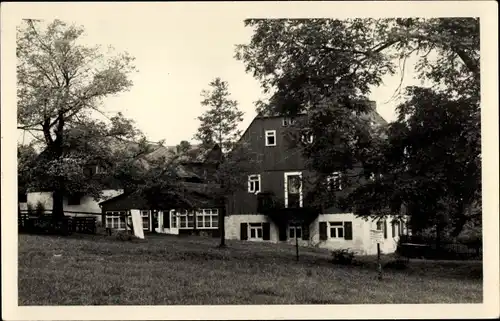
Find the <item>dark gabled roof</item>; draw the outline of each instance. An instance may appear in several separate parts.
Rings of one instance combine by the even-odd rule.
[[[207,184],[182,182],[181,185],[185,189],[184,200],[170,200],[166,203],[171,203],[171,208],[186,207],[194,207],[198,208],[211,207],[221,207],[223,203],[222,199],[214,198],[214,191],[220,187],[214,184]],[[104,210],[111,211],[134,209],[142,209],[147,210],[152,208],[151,204],[138,192],[133,192],[129,193],[124,193],[101,202],[99,204]]]

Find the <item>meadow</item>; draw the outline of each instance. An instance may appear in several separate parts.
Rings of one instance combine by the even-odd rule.
[[[227,241],[227,248],[218,249],[218,239],[196,236],[183,237],[151,234],[147,234],[145,240],[121,241],[114,236],[92,235],[75,235],[65,237],[19,234],[18,283],[19,305],[166,305],[233,304],[371,304],[394,303],[482,303],[482,263],[478,261],[433,261],[412,259],[405,270],[394,270],[384,269],[382,282],[377,279],[376,258],[369,256],[356,256],[354,265],[337,265],[332,263],[329,251],[315,248],[300,248],[300,259],[296,261],[294,247],[286,244],[273,244],[239,241]],[[390,261],[393,256],[382,256],[383,263]]]

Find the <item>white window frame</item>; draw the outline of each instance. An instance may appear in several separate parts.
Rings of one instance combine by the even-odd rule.
[[[277,144],[277,139],[276,130],[266,130],[265,133],[265,146],[268,147],[276,146]],[[268,141],[269,136],[274,138],[274,142],[273,144],[269,144]]]
[[[282,120],[282,126],[285,127],[292,125],[295,123],[295,119],[291,117],[284,117]]]
[[[335,187],[335,183],[336,179],[338,181],[337,188],[332,191],[340,191],[343,189],[342,182],[342,172],[338,171],[336,171],[332,173],[327,177],[327,181],[329,190],[332,190],[332,180],[334,184],[333,184]]]
[[[142,225],[144,230],[148,230],[151,228],[152,220],[150,216],[150,210],[141,210],[140,213],[141,213]],[[147,226],[145,226],[145,224],[147,221]],[[130,216],[130,220],[131,222],[131,218]]]
[[[261,191],[261,175],[259,174],[253,174],[248,176],[248,192],[257,194],[258,193]],[[258,181],[259,188],[257,190],[255,187],[255,182]]]
[[[194,219],[195,211],[181,210],[180,211],[176,211],[176,216],[180,218],[179,219],[177,228],[180,229],[194,229]],[[191,223],[192,221],[192,225],[190,227],[190,222],[189,218],[192,218]],[[185,218],[184,222],[183,223],[183,218]]]
[[[248,223],[248,239],[251,240],[263,240],[263,224],[261,223]],[[252,237],[252,231],[255,231],[255,237]],[[259,238],[259,230],[261,235]]]
[[[169,228],[177,229],[178,228],[177,219],[177,212],[174,210],[170,210],[170,214],[169,212],[170,218],[170,224]]]
[[[373,182],[374,181],[377,179],[381,179],[383,178],[383,174],[380,173],[376,175],[376,174],[372,172],[370,175],[369,180]]]
[[[198,209],[196,212],[196,228],[199,229],[218,229],[218,216],[219,214],[218,209]],[[201,221],[201,225],[200,227],[200,223]]]
[[[310,134],[305,134],[301,135],[301,139],[304,144],[312,144],[314,140],[314,136],[311,132]]]
[[[288,177],[291,176],[299,176],[301,183],[299,189],[299,207],[303,207],[303,189],[302,172],[285,172],[284,175],[284,196],[285,208],[288,208]]]
[[[329,222],[328,223],[328,235],[330,239],[345,239],[345,230],[344,226],[345,222],[343,221],[331,221]],[[335,229],[335,236],[332,235],[332,229]],[[339,236],[339,230],[342,230],[342,237]]]
[[[105,226],[106,228],[110,228],[116,230],[125,230],[125,220],[122,221],[121,218],[124,216],[128,217],[126,211],[106,211],[106,217]],[[109,224],[109,219],[111,222],[111,224]]]
[[[297,239],[303,239],[303,231],[301,226],[289,226],[288,231],[288,235],[289,239],[295,239],[295,237],[297,230],[300,230],[300,237],[297,237]],[[292,237],[292,229],[294,234]]]

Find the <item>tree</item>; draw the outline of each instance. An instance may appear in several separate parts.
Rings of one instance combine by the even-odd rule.
[[[204,98],[201,104],[209,108],[203,115],[198,118],[201,122],[197,132],[194,138],[201,141],[203,146],[211,149],[216,143],[221,147],[222,155],[214,175],[215,181],[221,187],[213,191],[214,198],[222,198],[226,200],[226,205],[231,194],[247,182],[249,170],[256,164],[255,155],[248,149],[246,145],[238,141],[241,132],[238,128],[239,122],[242,122],[243,112],[239,111],[235,100],[229,100],[228,83],[217,78],[210,83],[211,90],[205,90],[201,93]],[[225,230],[224,221],[225,211],[219,215],[220,247],[225,247]]]
[[[201,105],[208,108],[202,115],[198,117],[201,123],[194,138],[201,141],[203,145],[212,147],[215,143],[219,145],[224,153],[227,153],[232,147],[241,134],[241,131],[237,128],[239,124],[243,119],[244,112],[239,111],[237,101],[229,99],[228,83],[217,78],[208,84],[212,89],[202,91],[203,98]]]
[[[46,161],[50,168],[45,174],[45,181],[53,192],[53,214],[55,218],[63,215],[63,198],[69,187],[68,185],[78,181],[72,179],[81,167],[81,160],[65,156],[64,152],[72,127],[84,126],[91,132],[96,132],[102,128],[91,130],[91,125],[95,125],[89,116],[93,111],[102,112],[100,106],[104,98],[128,90],[132,84],[128,76],[134,69],[132,64],[133,58],[125,53],[112,56],[102,54],[99,47],[92,47],[81,44],[79,40],[83,34],[83,28],[67,24],[57,19],[43,29],[39,22],[29,19],[17,31],[17,68],[18,128],[26,130],[39,130],[43,135],[42,140],[46,148]],[[132,123],[119,115],[112,120],[113,126],[105,135],[114,135],[113,129],[129,127]],[[129,137],[135,137],[136,131],[124,134]],[[123,132],[115,133],[119,137]]]
[[[409,149],[396,140],[385,141],[383,137],[394,135],[397,128],[406,127],[408,118],[421,119],[423,114],[415,114],[416,108],[434,112],[425,120],[432,123],[434,127],[419,128],[429,135],[434,131],[444,133],[443,124],[462,118],[463,113],[454,111],[436,112],[443,107],[434,103],[433,98],[442,103],[453,101],[452,105],[465,107],[471,115],[479,115],[479,20],[470,18],[411,19],[349,19],[343,20],[325,19],[291,20],[279,19],[275,20],[251,19],[244,22],[255,30],[249,44],[237,46],[236,58],[244,62],[247,70],[259,80],[265,92],[271,95],[269,101],[260,103],[258,111],[286,115],[305,114],[306,120],[298,127],[299,135],[310,133],[314,135],[314,143],[300,144],[308,166],[322,178],[337,170],[354,172],[355,167],[361,165],[360,175],[345,178],[346,194],[356,195],[366,201],[354,207],[358,214],[370,216],[384,216],[391,212],[399,212],[400,198],[393,195],[406,195],[406,207],[409,215],[423,199],[437,197],[435,204],[445,204],[450,194],[434,194],[434,184],[403,166],[391,166],[398,158],[386,151],[396,148],[387,144],[399,144],[400,151]],[[431,83],[432,91],[410,89],[406,107],[400,109],[400,120],[390,126],[389,133],[382,129],[373,131],[363,118],[369,110],[365,102],[371,88],[380,85],[384,76],[394,74],[398,63],[403,70],[410,56],[418,56],[416,71],[419,77]],[[424,195],[412,193],[388,180],[395,177],[406,177],[422,190],[428,192]],[[479,134],[479,126],[467,126],[464,133],[455,131],[445,136],[447,140],[458,134],[467,135],[475,147]],[[411,162],[429,164],[425,158],[433,153],[433,145],[422,146]],[[478,194],[478,184],[467,185],[466,178],[477,174],[465,174],[466,169],[457,165],[456,171],[462,174],[460,184],[469,187],[468,195]],[[472,152],[461,149],[453,154],[468,163],[472,158],[479,167],[476,146]],[[449,159],[441,154],[436,154],[441,172],[448,165]],[[321,195],[324,190],[324,180],[320,179],[312,192]],[[431,95],[432,99],[425,99],[426,107],[416,101],[416,97],[422,98],[424,92]],[[408,131],[407,142],[418,143],[415,131]],[[336,199],[339,205],[348,205],[349,197]],[[466,119],[473,124],[479,125],[477,116]],[[373,182],[365,184],[370,174],[376,174]],[[456,213],[464,213],[458,206]],[[383,174],[383,181],[378,174]]]

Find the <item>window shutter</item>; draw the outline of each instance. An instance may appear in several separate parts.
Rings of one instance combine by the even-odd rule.
[[[279,240],[282,241],[286,241],[287,239],[287,227],[286,225],[282,223],[283,224],[279,226]]]
[[[384,239],[387,239],[387,222],[385,219],[383,222],[383,227]]]
[[[309,224],[303,224],[302,227],[302,239],[305,240],[309,240],[310,238]]]
[[[319,234],[320,240],[327,240],[327,222],[319,222]]]
[[[391,234],[393,238],[396,236],[396,223],[394,220],[392,223],[392,234]]]
[[[352,240],[353,238],[353,233],[352,222],[344,222],[344,239],[347,240]]]
[[[266,222],[267,223],[263,223],[263,240],[270,240],[270,223]]]
[[[170,213],[167,211],[166,213],[164,210],[163,215],[163,227],[166,228],[170,228]]]
[[[247,240],[248,238],[248,227],[247,223],[241,223],[240,226],[240,240]]]

